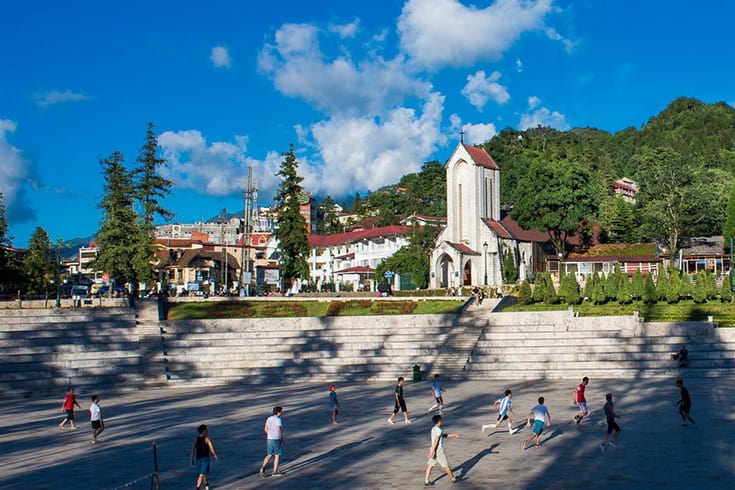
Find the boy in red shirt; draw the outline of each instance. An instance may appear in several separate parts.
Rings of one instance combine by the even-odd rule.
[[[78,427],[75,425],[74,412],[74,406],[81,408],[79,404],[76,399],[75,394],[74,388],[69,388],[67,393],[62,404],[62,412],[66,412],[66,416],[58,426],[62,429],[68,420],[71,428],[75,429]]]
[[[573,392],[575,397],[575,402],[579,407],[580,413],[574,416],[574,419],[578,425],[582,422],[583,417],[587,416],[589,412],[588,411],[587,404],[585,396],[585,389],[589,381],[588,377],[584,377],[582,380],[582,383],[575,387]]]

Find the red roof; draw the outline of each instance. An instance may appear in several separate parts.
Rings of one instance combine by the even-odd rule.
[[[415,213],[414,215],[417,219],[427,221],[434,221],[445,222],[447,221],[447,217],[440,217],[424,215],[419,214]]]
[[[499,170],[499,167],[485,150],[479,147],[471,146],[463,144],[464,147],[468,152],[474,161],[480,166],[495,170]]]
[[[492,230],[501,238],[506,239],[512,239],[513,237],[510,232],[506,229],[498,222],[494,220],[484,219],[484,223]]]
[[[512,238],[519,241],[543,243],[547,242],[551,239],[548,234],[537,229],[527,230],[523,229],[519,224],[508,215],[501,220],[502,228],[510,234]]]
[[[465,255],[482,255],[478,252],[473,250],[469,247],[466,245],[462,243],[452,242],[447,242],[448,244]]]
[[[613,187],[621,189],[631,191],[629,192],[637,193],[638,189],[630,185],[626,184],[625,183],[617,181],[613,183]]]
[[[351,273],[366,274],[375,273],[375,269],[368,266],[356,266],[337,271],[335,273]]]
[[[310,247],[326,247],[375,238],[383,236],[400,235],[406,235],[413,229],[409,226],[395,225],[390,226],[366,229],[351,232],[328,235],[309,235],[308,240]]]

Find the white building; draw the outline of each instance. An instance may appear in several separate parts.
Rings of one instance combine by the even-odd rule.
[[[509,216],[501,220],[500,203],[500,169],[484,149],[459,143],[445,166],[447,179],[447,225],[437,238],[437,245],[431,256],[431,268],[430,287],[440,288],[481,285],[498,286],[502,284],[502,260],[505,253],[512,253],[521,279],[528,277],[534,266],[535,243],[547,241],[548,237],[532,232],[523,231]]]

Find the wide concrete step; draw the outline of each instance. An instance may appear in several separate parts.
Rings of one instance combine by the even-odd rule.
[[[512,348],[525,345],[533,346],[537,345],[541,346],[545,345],[560,348],[592,346],[646,345],[666,345],[677,351],[683,345],[691,346],[702,345],[704,341],[681,337],[655,338],[635,337],[615,339],[594,337],[586,338],[569,338],[563,337],[544,339],[530,336],[524,337],[513,336],[512,338],[504,337],[489,338],[484,335],[478,342],[478,347],[505,347]]]
[[[674,379],[678,377],[695,378],[693,377],[713,378],[720,377],[727,378],[735,375],[735,368],[711,368],[707,367],[680,369],[676,368],[626,369],[611,367],[605,368],[587,369],[583,368],[577,369],[539,369],[531,370],[497,369],[485,371],[465,371],[462,376],[467,379],[491,379],[504,380],[515,379],[519,380],[534,379],[571,379],[576,376],[578,377],[587,376],[591,378],[610,379],[634,379],[644,377],[665,377]],[[570,384],[570,391],[574,385]]]
[[[502,359],[485,358],[480,362],[473,360],[468,369],[472,371],[489,371],[499,368],[505,368],[519,371],[532,370],[568,370],[573,372],[606,368],[639,370],[669,368],[675,367],[676,363],[670,359],[654,360],[607,360],[596,359],[561,362],[540,359],[518,360],[514,362],[506,362]],[[710,359],[705,361],[690,362],[690,367],[701,367],[705,366],[716,367],[735,367],[735,362],[731,359]]]

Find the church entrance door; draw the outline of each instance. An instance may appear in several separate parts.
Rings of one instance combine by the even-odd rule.
[[[447,288],[451,286],[451,277],[454,272],[454,265],[453,261],[449,255],[443,254],[439,259],[439,268],[438,266],[439,274],[439,288]]]
[[[472,285],[472,271],[471,262],[467,261],[464,267],[463,274],[463,282],[461,283],[465,286],[469,286]]]

